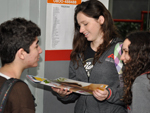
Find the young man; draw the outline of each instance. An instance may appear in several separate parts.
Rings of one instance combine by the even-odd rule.
[[[40,28],[34,23],[25,19],[21,18],[14,18],[13,20],[9,20],[5,22],[0,25],[0,55],[2,66],[0,69],[0,88],[4,82],[8,79],[12,78],[16,78],[19,79],[24,69],[31,67],[35,67],[38,66],[38,62],[42,51],[38,43],[39,42],[38,37],[41,33]],[[24,82],[17,82],[13,87],[9,95],[5,108],[4,113],[35,113],[35,109],[34,102],[32,95],[26,83]]]

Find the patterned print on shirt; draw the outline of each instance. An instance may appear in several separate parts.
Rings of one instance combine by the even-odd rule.
[[[93,64],[92,61],[93,63],[93,58],[91,58],[87,59],[85,62],[84,60],[85,64],[84,62],[84,67],[87,73],[88,78],[89,77],[92,69],[93,68]]]

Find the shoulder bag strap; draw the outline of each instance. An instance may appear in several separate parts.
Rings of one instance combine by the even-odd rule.
[[[13,86],[16,82],[20,81],[22,80],[18,79],[11,78],[7,80],[6,80],[1,87],[0,92],[0,113],[3,113],[4,111],[5,106],[8,98],[9,94],[10,93]]]

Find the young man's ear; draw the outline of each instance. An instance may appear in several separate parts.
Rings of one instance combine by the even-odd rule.
[[[17,53],[19,58],[22,59],[24,59],[26,54],[26,50],[25,52],[23,48],[20,48]]]
[[[105,20],[103,16],[101,16],[103,15],[99,16],[98,22],[99,22],[101,26],[103,24]]]

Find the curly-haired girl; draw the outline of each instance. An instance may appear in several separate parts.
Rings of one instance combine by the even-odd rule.
[[[121,60],[125,63],[125,67],[123,72],[124,86],[124,94],[123,99],[126,104],[130,105],[130,107],[128,107],[129,112],[134,113],[149,113],[150,111],[150,79],[149,81],[150,73],[150,32],[142,31],[136,31],[138,32],[133,32],[128,35],[123,44],[122,51],[123,49],[123,55],[122,53]]]

